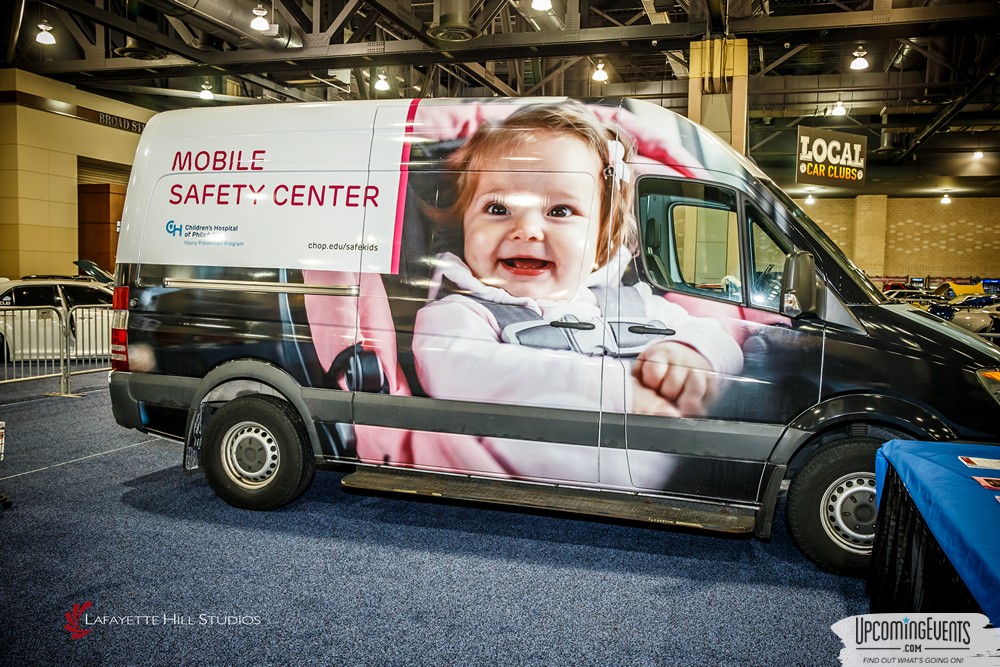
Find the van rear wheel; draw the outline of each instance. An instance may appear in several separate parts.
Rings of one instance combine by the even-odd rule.
[[[315,465],[307,433],[298,414],[287,402],[272,396],[251,396],[231,400],[212,415],[205,429],[201,451],[201,462],[210,486],[225,502],[240,508],[260,510],[275,509],[291,502],[302,494],[312,480]]]
[[[808,459],[791,481],[787,498],[786,519],[794,542],[807,557],[821,567],[833,573],[858,576],[866,573],[874,541],[876,516],[875,453],[883,441],[873,438],[848,438],[820,449]]]

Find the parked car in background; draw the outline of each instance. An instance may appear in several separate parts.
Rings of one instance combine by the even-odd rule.
[[[949,281],[946,281],[938,286],[933,290],[932,294],[939,296],[943,296],[950,299],[959,296],[970,294],[984,294],[984,289],[982,283],[978,283],[973,285],[963,285]]]
[[[886,293],[890,291],[907,290],[915,290],[922,291],[920,287],[914,283],[893,281],[891,282],[887,282],[882,285],[882,291]]]
[[[984,335],[994,342],[1000,343],[1000,302],[984,308],[967,310],[959,309],[954,315],[951,322],[980,335]]]
[[[977,334],[994,333],[997,326],[996,319],[1000,302],[1000,295],[986,294],[957,296],[946,304],[933,304],[927,309],[933,314]]]
[[[0,278],[0,362],[58,358],[62,354],[63,322],[68,322],[70,356],[108,355],[110,350],[110,305],[112,301],[112,289],[88,277],[56,276],[29,276],[15,280]]]
[[[948,302],[948,305],[958,308],[978,309],[990,306],[1000,302],[1000,295],[990,294],[970,294],[956,297]]]
[[[104,284],[111,285],[114,281],[114,274],[103,268],[91,260],[83,259],[74,261],[74,264],[79,267],[84,274]]]
[[[894,301],[910,303],[925,308],[933,304],[942,304],[947,303],[947,299],[943,297],[933,295],[923,290],[915,289],[899,289],[884,292],[885,298]]]

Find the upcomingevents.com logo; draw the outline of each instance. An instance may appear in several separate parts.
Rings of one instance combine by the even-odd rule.
[[[161,612],[153,614],[106,615],[92,615],[87,613],[93,606],[92,600],[79,604],[73,604],[71,610],[64,614],[66,621],[64,628],[70,635],[71,640],[83,639],[91,633],[96,626],[161,626],[184,627],[209,627],[260,626],[262,622],[260,616],[244,614],[192,614],[176,612]]]
[[[990,626],[986,615],[968,613],[916,614],[871,614],[843,619],[831,627],[845,645],[840,654],[841,665],[854,667],[859,665],[956,664],[968,667],[1000,667],[1000,633]]]

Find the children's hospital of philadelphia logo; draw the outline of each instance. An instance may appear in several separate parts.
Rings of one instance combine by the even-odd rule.
[[[199,613],[195,614],[173,611],[164,611],[149,613],[120,615],[114,614],[97,614],[92,601],[80,603],[74,603],[69,611],[64,614],[65,622],[64,628],[69,634],[71,640],[84,639],[96,629],[118,626],[200,627],[261,626],[261,616],[244,614],[215,614]]]

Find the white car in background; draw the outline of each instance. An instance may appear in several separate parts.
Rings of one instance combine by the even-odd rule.
[[[988,334],[1000,334],[1000,302],[983,308],[970,310],[958,308],[950,321],[976,334],[984,335],[992,341],[1000,343],[1000,337],[993,337]]]
[[[990,294],[979,294],[977,295],[963,295],[956,297],[943,305],[931,304],[927,310],[933,314],[951,322],[967,330],[998,342],[994,335],[1000,334],[1000,295]]]
[[[890,300],[909,303],[921,307],[925,308],[931,304],[946,303],[947,300],[943,297],[935,296],[930,293],[923,290],[902,289],[885,291],[883,296]]]
[[[68,322],[69,357],[88,357],[107,356],[110,351],[110,326],[112,289],[90,278],[65,276],[30,276],[14,280],[0,278],[0,363],[60,358],[64,336],[62,322]]]

